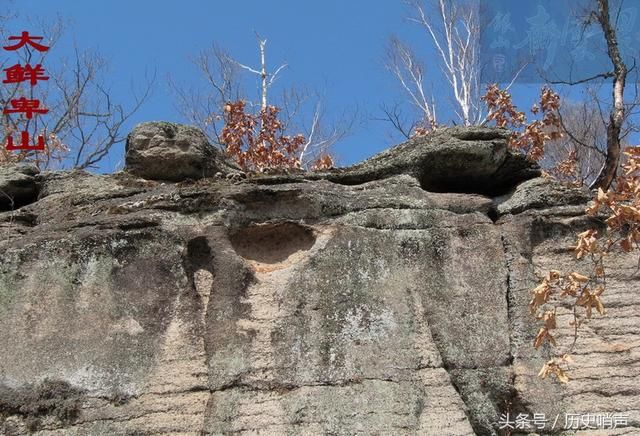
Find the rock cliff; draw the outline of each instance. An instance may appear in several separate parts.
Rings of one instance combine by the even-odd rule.
[[[81,171],[40,173],[32,167],[0,168],[0,361],[0,434],[80,435],[215,434],[277,435],[356,434],[433,435],[506,434],[498,425],[501,413],[546,414],[546,429],[514,430],[512,434],[576,434],[563,428],[565,414],[624,414],[629,418],[616,429],[583,434],[640,434],[640,334],[637,259],[619,254],[610,257],[606,314],[580,327],[571,382],[567,385],[536,377],[551,350],[531,348],[537,326],[528,311],[529,292],[548,269],[573,269],[572,247],[576,232],[602,223],[583,214],[590,192],[564,187],[540,177],[539,169],[507,150],[505,130],[445,128],[427,137],[416,138],[352,167],[318,173],[246,175],[205,144],[197,131],[167,123],[146,123],[133,131],[127,143],[127,172],[98,176]],[[573,342],[567,309],[559,314],[562,346]]]

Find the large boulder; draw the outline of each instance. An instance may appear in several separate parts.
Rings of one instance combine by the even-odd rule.
[[[203,132],[196,128],[189,126],[165,122],[148,122],[137,125],[128,136],[126,146],[125,166],[126,170],[133,174],[146,179],[155,180],[180,181],[186,179],[198,179],[212,176],[217,173],[228,174],[233,171],[240,171],[233,164],[226,160],[221,152],[209,143]]]
[[[20,164],[0,167],[0,210],[14,208],[26,204],[35,200],[38,194],[38,190],[35,177],[39,172],[38,168],[32,165]]]

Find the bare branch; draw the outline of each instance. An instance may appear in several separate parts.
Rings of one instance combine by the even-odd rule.
[[[577,85],[593,81],[599,79],[606,79],[614,77],[614,72],[607,72],[599,74],[583,79],[575,81],[551,80],[546,80],[550,84],[573,85]]]
[[[385,116],[382,118],[372,118],[378,121],[383,121],[391,123],[395,130],[399,132],[405,139],[410,139],[413,134],[416,124],[415,122],[408,122],[402,118],[402,111],[397,103],[391,108],[383,104],[381,108]]]
[[[284,64],[277,68],[275,72],[271,74],[271,77],[268,83],[269,88],[274,82],[279,72],[284,68],[288,66],[288,64]]]
[[[239,62],[234,60],[237,66],[248,71],[257,75],[261,75],[261,72],[250,67]]]

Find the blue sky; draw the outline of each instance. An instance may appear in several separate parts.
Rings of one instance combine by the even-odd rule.
[[[401,0],[326,0],[316,2],[287,0],[260,1],[252,0],[220,1],[208,0],[127,0],[92,1],[62,0],[14,0],[13,8],[21,16],[9,26],[16,31],[28,29],[37,34],[38,28],[24,20],[37,18],[51,22],[57,15],[69,23],[65,36],[49,55],[49,62],[66,55],[75,42],[81,48],[98,49],[110,63],[107,83],[111,85],[114,98],[126,104],[131,101],[130,81],[143,84],[146,71],[156,70],[157,80],[153,95],[130,122],[127,131],[137,123],[150,120],[184,121],[174,106],[174,99],[167,84],[167,76],[180,83],[192,83],[200,78],[188,58],[214,42],[228,50],[235,59],[253,66],[258,62],[255,32],[268,39],[268,61],[273,67],[285,62],[289,65],[278,81],[279,86],[293,84],[321,92],[328,118],[339,118],[343,112],[357,108],[361,121],[354,126],[350,135],[340,142],[335,150],[341,164],[355,163],[400,141],[398,137],[390,137],[390,125],[372,119],[381,116],[379,105],[404,100],[404,96],[394,79],[384,68],[384,52],[389,36],[394,34],[408,41],[424,58],[433,60],[428,68],[433,76],[436,95],[446,109],[448,100],[429,41],[419,28],[405,20],[409,12]],[[528,108],[539,89],[539,84],[513,87],[514,99]],[[109,171],[122,165],[123,147],[116,147],[101,166],[100,171]],[[447,120],[452,115],[445,110],[438,118]]]

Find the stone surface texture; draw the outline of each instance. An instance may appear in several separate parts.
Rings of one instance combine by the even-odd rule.
[[[205,135],[198,129],[188,126],[165,122],[147,122],[139,125],[130,133],[127,139],[125,151],[125,169],[134,175],[148,179],[158,180],[179,181],[187,178],[196,179],[212,176],[219,172],[226,174],[233,170],[240,171],[225,160],[218,149],[210,145]]]
[[[537,430],[538,434],[640,434],[640,299],[636,257],[625,255],[610,256],[606,316],[597,316],[580,328],[569,385],[536,376],[552,349],[532,349],[537,324],[528,311],[529,292],[548,269],[581,268],[570,253],[577,232],[603,223],[583,215],[590,193],[566,188],[539,177],[539,169],[507,150],[504,130],[451,128],[403,144],[352,167],[320,173],[263,174],[229,179],[223,175],[196,180],[188,171],[174,172],[174,183],[154,180],[164,161],[156,166],[153,152],[140,158],[156,139],[150,135],[148,147],[135,145],[141,155],[132,159],[132,143],[158,127],[140,126],[131,134],[127,172],[100,176],[82,172],[45,172],[36,176],[37,196],[20,208],[0,210],[0,435],[85,435],[210,434],[269,435],[505,435],[497,426],[501,413],[561,416],[557,429]],[[626,424],[608,431],[562,431],[565,413],[615,413],[629,415]],[[569,310],[559,309],[560,345],[569,346],[573,340]],[[217,162],[218,168],[234,168],[231,164]],[[187,151],[200,145],[187,142]]]

